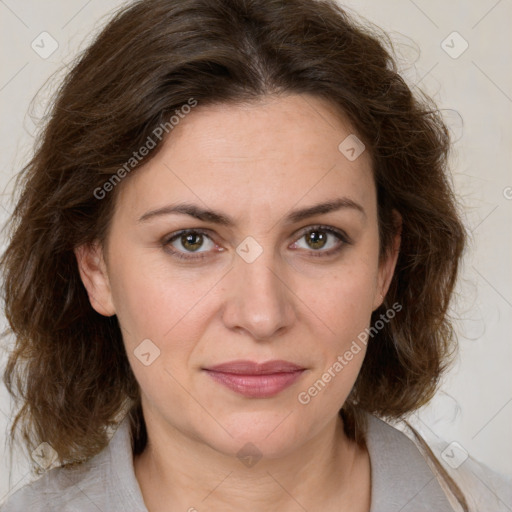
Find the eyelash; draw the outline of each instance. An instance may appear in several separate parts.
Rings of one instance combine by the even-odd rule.
[[[315,225],[304,230],[297,240],[298,241],[306,235],[317,230],[325,232],[334,236],[342,243],[334,248],[325,251],[319,250],[317,251],[311,250],[311,256],[316,257],[328,257],[341,251],[345,245],[350,245],[351,243],[348,236],[343,232],[328,226],[320,225]],[[171,248],[170,244],[184,234],[199,234],[208,237],[211,241],[211,237],[208,235],[208,231],[197,229],[186,229],[172,234],[169,236],[164,238],[161,245],[174,257],[184,260],[201,260],[208,256],[208,251],[204,251],[197,253],[193,256],[185,256],[185,254],[195,254],[193,253],[185,253]]]

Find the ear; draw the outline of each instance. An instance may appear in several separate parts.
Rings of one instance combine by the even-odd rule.
[[[78,265],[80,275],[83,283],[87,291],[91,306],[100,314],[106,316],[111,316],[115,314],[110,285],[102,247],[98,242],[91,244],[84,244],[77,247],[74,250]]]
[[[377,309],[383,302],[390,285],[395,269],[400,249],[402,226],[402,216],[395,210],[393,210],[394,221],[396,229],[392,244],[387,253],[379,265],[377,284],[373,310]]]

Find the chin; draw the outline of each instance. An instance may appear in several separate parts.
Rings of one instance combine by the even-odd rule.
[[[257,455],[273,459],[284,457],[298,448],[308,438],[306,426],[301,420],[300,430],[296,423],[298,415],[292,412],[287,418],[288,413],[284,414],[282,412],[269,414],[260,413],[256,414],[245,413],[241,415],[234,415],[227,420],[218,421],[226,430],[219,428],[214,431],[210,429],[201,436],[206,444],[217,451],[230,456],[243,457],[247,455]],[[219,434],[212,437],[212,433]]]

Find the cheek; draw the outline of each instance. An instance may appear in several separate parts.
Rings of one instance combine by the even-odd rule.
[[[153,250],[135,257],[136,251],[126,251],[125,254],[118,253],[119,264],[112,271],[111,282],[112,292],[126,350],[137,381],[148,392],[160,393],[163,385],[170,393],[175,387],[173,377],[184,384],[189,377],[187,374],[188,362],[192,353],[196,348],[205,330],[208,317],[204,308],[213,308],[210,292],[218,280],[218,276],[211,272],[200,277],[171,266],[162,255]]]
[[[312,288],[304,283],[300,294],[308,308],[315,314],[309,317],[315,318],[316,331],[312,336],[319,341],[315,345],[314,357],[316,362],[315,369],[301,390],[302,395],[298,396],[299,404],[308,405],[308,409],[321,413],[322,408],[328,409],[333,413],[340,408],[353,386],[362,365],[366,351],[367,333],[373,308],[377,270],[377,259],[373,250],[365,251],[356,251],[331,273],[318,280],[319,287]]]
[[[125,251],[129,254],[117,254],[119,264],[112,270],[110,280],[113,299],[118,319],[123,331],[123,336],[128,347],[134,347],[144,339],[148,338],[153,340],[159,347],[164,339],[173,331],[182,319],[186,319],[187,314],[198,299],[196,296],[201,292],[193,283],[184,281],[177,272],[171,275],[168,268],[163,264],[161,256],[157,261],[156,255],[138,254],[134,251]]]
[[[311,293],[304,302],[310,301],[311,309],[315,314],[317,329],[313,336],[317,341],[314,351],[315,368],[298,392],[297,401],[303,412],[313,416],[334,415],[341,408],[354,384],[358,375],[366,353],[366,333],[372,314],[374,275],[367,267],[352,268],[350,271],[335,273],[327,280],[322,292]]]
[[[194,306],[200,299],[200,288],[190,283],[181,282],[179,276],[168,276],[156,266],[146,265],[146,271],[131,271],[138,267],[127,264],[118,269],[118,273],[113,283],[113,293],[116,298],[116,309],[128,358],[136,379],[148,401],[155,406],[161,401],[163,389],[166,398],[183,407],[187,406],[187,401],[180,384],[188,387],[187,363],[200,334],[201,325],[198,324]]]
[[[367,326],[371,316],[375,294],[376,272],[372,265],[365,264],[361,259],[358,265],[345,264],[321,277],[317,282],[317,286],[312,287],[310,280],[306,282],[302,281],[301,290],[298,294],[309,309],[325,324],[326,334],[331,336],[336,335],[340,342],[346,341],[347,338],[356,335]]]

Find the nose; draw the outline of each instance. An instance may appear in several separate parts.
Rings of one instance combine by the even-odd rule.
[[[226,286],[227,298],[223,314],[223,321],[227,328],[247,333],[253,338],[259,341],[270,340],[274,339],[290,328],[296,316],[295,310],[296,298],[291,288],[289,272],[285,272],[285,266],[275,259],[270,249],[266,249],[255,261],[248,262],[238,255],[235,256],[234,267],[227,275],[228,281]]]

